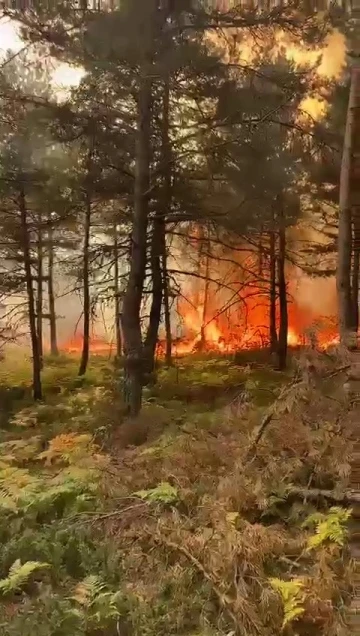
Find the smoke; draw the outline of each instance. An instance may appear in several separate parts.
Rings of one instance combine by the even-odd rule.
[[[309,311],[314,314],[321,316],[326,316],[330,317],[336,315],[336,286],[334,277],[326,278],[322,278],[318,277],[312,278],[300,272],[295,284],[290,285],[290,292],[295,299],[298,306]]]

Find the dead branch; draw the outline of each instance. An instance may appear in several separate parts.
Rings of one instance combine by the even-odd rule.
[[[302,383],[298,381],[298,377],[295,380],[282,389],[278,397],[274,401],[268,410],[265,414],[262,420],[260,425],[256,431],[252,441],[251,441],[248,449],[245,456],[244,464],[248,463],[249,461],[253,459],[256,453],[256,449],[267,428],[272,421],[275,415],[277,406],[292,389]]]
[[[286,495],[286,500],[296,499],[300,499],[313,501],[317,501],[322,498],[333,504],[341,504],[347,506],[360,503],[360,495],[357,491],[355,492],[349,490],[341,494],[338,494],[331,490],[296,488],[291,488]]]
[[[295,387],[299,386],[303,383],[296,377],[295,380],[282,389],[278,397],[274,401],[264,416],[250,444],[245,456],[244,464],[248,463],[249,461],[253,459],[256,453],[256,449],[267,428],[272,421],[276,412],[276,407]],[[330,372],[326,373],[324,377],[327,379],[331,378],[349,369],[352,366],[348,364],[347,365],[341,366]]]
[[[199,560],[184,546],[168,540],[159,535],[151,535],[151,539],[158,545],[163,545],[174,551],[179,552],[184,555],[210,585],[213,591],[217,597],[221,605],[224,609],[233,623],[236,635],[240,633],[240,626],[235,614],[233,612],[231,599],[225,594],[221,590],[219,583],[214,577],[214,576],[207,571]]]

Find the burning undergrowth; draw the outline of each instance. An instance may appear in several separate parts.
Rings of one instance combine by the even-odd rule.
[[[192,235],[186,234],[186,239],[178,239],[177,250],[173,248],[173,260],[171,267],[176,298],[172,316],[174,353],[181,355],[204,350],[228,353],[239,350],[268,347],[270,343],[272,303],[275,317],[275,328],[279,331],[279,291],[277,281],[271,282],[271,266],[268,248],[265,237],[263,244],[256,248],[249,245],[225,245],[204,234],[204,230],[195,227]],[[332,279],[309,277],[298,267],[289,263],[286,267],[287,293],[288,334],[287,338],[289,346],[302,346],[310,344],[316,334],[317,345],[324,348],[337,342],[337,322],[334,316],[335,283]],[[160,339],[159,352],[164,351],[164,341]],[[181,242],[185,240],[186,248]]]
[[[268,347],[271,340],[271,307],[274,302],[275,329],[279,332],[279,291],[276,279],[271,293],[271,271],[268,246],[264,237],[260,246],[223,244],[212,237],[207,239],[200,227],[190,228],[186,236],[179,235],[171,246],[168,267],[171,312],[170,317],[173,356],[181,356],[200,351],[209,351],[226,354],[242,350],[251,350]],[[338,342],[337,320],[335,316],[335,282],[332,278],[308,276],[296,265],[288,262],[286,266],[288,327],[287,338],[289,347],[298,347],[314,344],[324,349]],[[91,355],[113,355],[116,351],[114,320],[112,315],[111,320],[101,326],[95,319],[89,344]],[[80,332],[60,343],[61,350],[67,353],[80,355],[83,345],[83,338]],[[151,293],[144,296],[143,317],[143,335],[145,340],[150,311]],[[166,348],[165,329],[163,322],[160,326],[157,354],[163,358]]]
[[[110,508],[115,496],[116,510],[99,515],[97,523],[120,546],[126,578],[123,586],[133,603],[126,619],[132,634],[269,634],[341,634],[343,627],[343,608],[349,597],[349,568],[346,557],[346,524],[348,516],[342,496],[348,480],[354,408],[338,386],[343,361],[313,355],[302,362],[292,381],[281,389],[273,406],[262,410],[253,406],[249,400],[245,388],[235,408],[219,411],[183,425],[173,434],[166,433],[157,442],[139,449],[120,452],[111,471],[111,488],[107,475],[105,487]]]

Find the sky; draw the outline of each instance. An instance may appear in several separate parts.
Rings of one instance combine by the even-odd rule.
[[[19,30],[17,24],[7,18],[0,18],[0,59],[10,50],[14,52],[18,52],[25,46],[19,35]],[[80,68],[72,67],[63,63],[59,63],[54,71],[52,75],[52,83],[56,91],[64,94],[70,88],[78,84],[83,74],[82,70]]]
[[[343,36],[339,33],[335,32],[329,36],[323,50],[322,61],[319,70],[320,74],[329,78],[335,78],[339,76],[343,68],[345,60],[345,41]],[[55,89],[59,94],[66,94],[67,90],[73,86],[77,85],[83,74],[82,69],[74,67],[62,63],[57,65],[52,77],[52,82]],[[15,52],[21,50],[24,44],[20,37],[16,23],[8,18],[0,18],[0,59],[9,49]],[[284,41],[287,58],[314,64],[318,55],[318,51],[306,51]],[[305,110],[309,110],[311,115],[316,118],[323,114],[323,105],[317,99],[309,98],[301,105]]]

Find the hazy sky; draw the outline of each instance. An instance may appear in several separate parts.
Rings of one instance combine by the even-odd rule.
[[[21,50],[24,46],[24,43],[19,36],[17,24],[7,18],[0,18],[0,59],[9,50],[16,52]],[[67,64],[58,64],[56,69],[53,74],[52,79],[53,84],[59,91],[63,91],[77,84],[81,78],[82,74],[81,69],[68,66]]]

